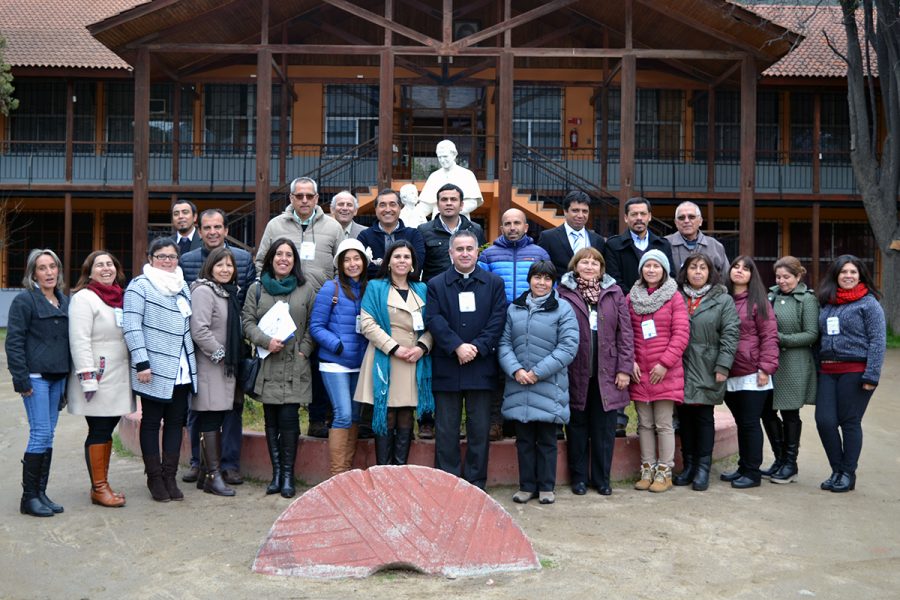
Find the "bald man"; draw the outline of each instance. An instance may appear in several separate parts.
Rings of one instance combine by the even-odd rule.
[[[549,254],[528,236],[528,224],[525,213],[515,207],[506,211],[501,218],[500,235],[492,245],[483,251],[478,261],[482,268],[499,276],[504,280],[507,303],[510,303],[528,289],[527,273],[532,263],[543,260],[550,260]]]
[[[704,234],[699,230],[703,222],[701,211],[698,205],[692,202],[687,201],[677,205],[675,213],[675,224],[678,232],[665,236],[671,245],[674,262],[672,267],[675,272],[679,271],[686,258],[691,254],[697,252],[707,255],[711,260],[723,279],[727,276],[729,260],[722,244],[714,238]]]

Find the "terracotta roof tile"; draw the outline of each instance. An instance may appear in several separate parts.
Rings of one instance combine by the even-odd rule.
[[[846,76],[846,65],[832,50],[828,44],[828,40],[842,52],[846,50],[846,36],[840,6],[745,5],[746,8],[759,14],[768,20],[805,36],[798,46],[778,62],[764,71],[762,75],[773,77],[800,77],[829,78]]]
[[[14,67],[53,67],[127,69],[129,65],[91,36],[86,26],[124,11],[150,0],[1,0],[0,5],[0,33],[8,40],[4,59]]]

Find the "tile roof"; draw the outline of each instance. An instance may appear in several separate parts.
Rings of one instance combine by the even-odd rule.
[[[832,50],[828,45],[829,41],[843,53],[846,48],[846,37],[840,6],[752,5],[745,5],[746,8],[779,25],[805,36],[798,46],[778,62],[764,71],[763,76],[778,77],[841,78],[846,76],[846,64]],[[873,65],[876,73],[877,65]]]
[[[122,69],[130,69],[128,64],[92,37],[85,26],[149,1],[150,0],[1,0],[0,5],[0,34],[6,38],[5,60],[14,67],[44,67]]]

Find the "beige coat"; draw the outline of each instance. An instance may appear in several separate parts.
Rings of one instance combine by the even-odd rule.
[[[308,328],[310,315],[315,299],[315,291],[310,281],[296,288],[289,296],[271,296],[263,287],[257,305],[256,290],[261,284],[257,281],[248,290],[242,314],[244,336],[254,345],[266,347],[272,339],[257,326],[263,315],[279,301],[286,301],[297,329],[281,351],[270,354],[264,359],[254,390],[263,404],[309,404],[312,400],[310,358],[315,346]]]
[[[107,305],[92,290],[84,289],[72,295],[69,308],[69,342],[73,365],[67,387],[68,412],[75,415],[94,416],[121,416],[135,411],[136,407],[130,384],[129,355],[124,339],[122,328],[116,324],[115,309]],[[95,385],[92,381],[80,382],[77,374],[99,370],[102,361],[104,368],[99,383]],[[85,398],[84,392],[94,387],[97,392],[88,403]]]
[[[227,377],[225,373],[224,354],[227,332],[227,321],[228,299],[216,294],[211,286],[195,282],[191,287],[191,302],[192,314],[190,318],[191,335],[194,342],[198,376],[198,391],[191,401],[191,409],[195,411],[223,411],[232,409],[235,394],[236,380],[234,376]],[[219,353],[221,359],[214,363],[211,357]]]
[[[387,354],[398,344],[402,346],[413,347],[420,341],[427,346],[430,352],[432,345],[432,335],[426,331],[421,335],[413,329],[413,319],[412,314],[424,305],[425,299],[418,297],[411,289],[406,302],[397,291],[391,287],[388,296],[388,310],[390,317],[391,334],[389,336],[365,310],[361,311],[361,330],[369,342],[361,367],[354,400],[368,404],[373,404],[374,391],[373,378],[374,360],[376,347]],[[391,356],[390,365],[390,380],[388,407],[416,407],[418,402],[418,395],[416,377],[416,365]]]

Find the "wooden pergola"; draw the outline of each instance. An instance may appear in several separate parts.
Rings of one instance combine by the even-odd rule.
[[[148,169],[150,142],[150,86],[152,76],[188,83],[205,69],[224,64],[249,63],[255,57],[257,87],[255,201],[257,240],[269,219],[272,98],[273,75],[285,83],[301,80],[288,75],[291,62],[341,57],[349,63],[377,58],[379,94],[378,186],[391,186],[392,136],[394,129],[395,70],[398,66],[419,75],[422,82],[434,81],[433,64],[445,65],[455,59],[463,69],[451,81],[495,68],[496,81],[499,211],[508,209],[512,193],[513,91],[517,59],[537,64],[570,64],[582,69],[601,94],[616,78],[621,90],[620,203],[634,195],[636,93],[638,60],[662,67],[711,91],[726,82],[739,85],[741,102],[740,183],[740,222],[753,223],[757,79],[760,71],[786,54],[798,36],[740,7],[715,0],[531,0],[514,3],[510,0],[382,0],[371,2],[329,0],[155,0],[90,26],[91,34],[134,66],[135,86],[133,225],[135,232],[147,230],[149,198]],[[453,20],[478,12],[493,15],[493,22],[463,39],[453,39]],[[324,9],[343,14],[367,34],[355,34],[315,16]],[[753,227],[743,226],[740,233],[740,252],[753,254]],[[134,236],[135,273],[146,255],[146,236]],[[709,148],[714,148],[714,94],[709,94]],[[516,41],[516,32],[529,29],[534,33]],[[300,34],[311,23],[318,23],[314,33]],[[578,28],[594,33],[577,37]],[[335,37],[347,43],[331,43]]]

